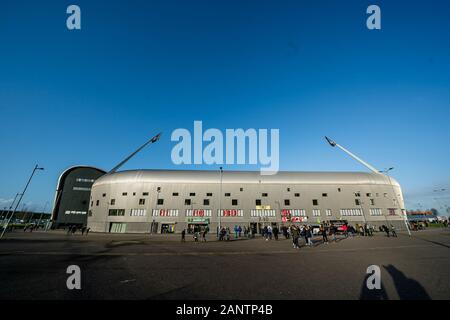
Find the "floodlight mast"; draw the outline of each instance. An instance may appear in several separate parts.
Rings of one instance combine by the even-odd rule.
[[[378,174],[381,172],[366,162],[349,151],[331,139],[325,136],[325,138],[329,144],[333,147],[337,147],[339,148],[350,156],[357,161],[366,167],[373,172]]]
[[[111,174],[114,173],[127,162],[139,152],[148,145],[153,143],[159,140],[162,133],[158,133],[157,135],[153,137],[145,143],[121,162],[108,172],[107,174]]]

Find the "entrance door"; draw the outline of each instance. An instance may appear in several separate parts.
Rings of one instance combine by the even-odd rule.
[[[116,223],[112,222],[111,224],[110,222],[110,233],[125,233],[126,231],[126,223]]]
[[[158,227],[159,223],[157,222],[152,222],[151,225],[150,233],[155,234],[158,232]]]

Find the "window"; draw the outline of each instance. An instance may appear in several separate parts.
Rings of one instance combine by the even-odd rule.
[[[229,193],[225,193],[225,197],[230,197],[232,195]]]
[[[150,194],[147,192],[143,192],[142,196],[143,195],[144,196],[148,196]]]
[[[111,209],[110,208],[108,216],[109,215],[110,216],[124,216],[125,214],[125,210],[123,209]]]
[[[157,201],[157,205],[163,205],[164,203],[164,199],[158,199]]]
[[[210,204],[210,200],[208,199],[204,199],[203,202],[204,207],[205,206],[209,206]]]
[[[327,197],[328,196],[327,193],[322,193],[322,197]]]
[[[172,196],[179,196],[179,193],[178,192],[174,192],[173,194],[172,192]]]
[[[374,199],[370,199],[370,203],[371,205],[375,205],[375,203]]]
[[[360,204],[361,206],[361,203],[359,199],[355,199],[355,205],[359,206]]]
[[[262,193],[262,197],[268,197],[268,193]]]
[[[356,194],[355,192],[355,197],[360,197],[360,193],[358,191]]]
[[[191,199],[185,199],[185,205],[191,205]]]
[[[295,193],[294,196],[296,197],[300,197],[300,193]]]
[[[284,205],[286,206],[290,206],[290,200],[289,199],[285,199],[284,201]]]
[[[207,197],[211,197],[214,195],[211,193],[207,193],[206,195]]]
[[[337,192],[341,192],[342,191],[341,188],[336,189],[339,191]]]
[[[212,213],[212,210],[210,209],[187,209],[185,214],[186,214],[187,217],[211,217]]]
[[[154,209],[153,212],[153,216],[162,216],[177,217],[178,215],[178,209]]]
[[[302,209],[295,209],[291,210],[288,210],[289,213],[294,217],[305,217],[306,215],[306,210]]]
[[[241,186],[240,191],[241,192],[245,191],[244,190]]]
[[[332,210],[330,209],[326,209],[326,216],[332,216]]]
[[[99,200],[96,200],[96,206],[99,206]]]
[[[392,215],[390,216],[396,215],[396,209],[392,208],[390,208],[388,209],[389,215]]]
[[[257,206],[261,206],[261,199],[256,199],[255,202],[256,207]]]
[[[382,210],[378,208],[371,208],[369,211],[371,216],[381,216],[382,214]]]
[[[287,192],[290,192],[292,190],[289,188],[287,188]]]
[[[361,216],[362,214],[362,210],[360,209],[341,209],[340,212],[341,216]]]
[[[367,198],[368,197],[371,197],[373,195],[370,193],[366,193]]]
[[[384,193],[384,197],[387,197],[388,194],[386,193]]]
[[[115,199],[111,199],[110,202],[111,205],[115,205]]]
[[[133,192],[133,196],[136,196],[136,192]]]
[[[92,215],[92,210],[89,210],[88,212],[88,216],[91,217]]]
[[[146,211],[148,210],[144,209],[131,209],[130,216],[146,216]]]
[[[106,193],[104,193],[103,192],[102,197],[106,197]]]
[[[234,217],[238,216],[239,217],[243,217],[243,210],[239,209],[226,209],[222,210],[218,210],[218,215],[221,217]]]
[[[238,204],[238,200],[236,199],[232,199],[232,204],[233,206],[237,206]]]
[[[188,194],[192,197],[193,197],[197,194],[193,193]]]
[[[91,206],[90,204],[91,208],[93,205],[93,201],[91,201]]]
[[[320,216],[320,209],[313,209],[312,213],[314,217],[316,217]]]
[[[139,205],[145,205],[145,199],[139,199]]]
[[[317,199],[313,199],[312,202],[314,206],[317,206],[318,204],[318,200]]]
[[[251,217],[275,217],[276,215],[276,210],[272,209],[262,210],[256,209],[252,209],[250,213]]]
[[[122,195],[123,196],[127,196],[127,192],[123,192]]]

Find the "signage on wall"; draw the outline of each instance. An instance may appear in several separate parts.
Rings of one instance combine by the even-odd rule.
[[[193,218],[188,218],[187,221],[189,223],[202,223],[209,224],[209,222],[210,222],[208,218],[200,218],[197,217]]]
[[[291,217],[291,222],[307,222],[308,218],[306,217]]]

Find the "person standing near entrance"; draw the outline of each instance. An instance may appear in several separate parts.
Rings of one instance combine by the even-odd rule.
[[[185,242],[185,237],[186,231],[184,228],[181,233],[181,241],[184,242]]]

